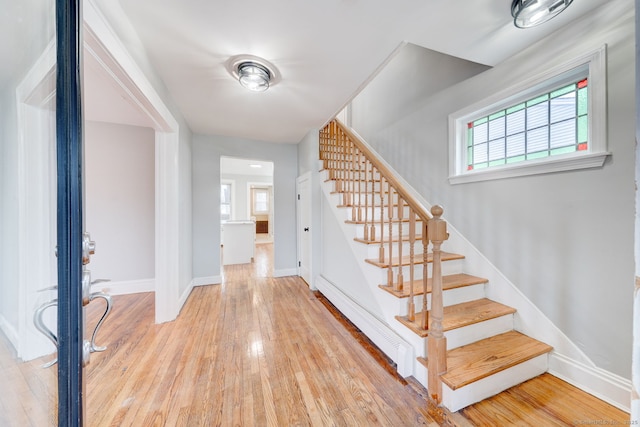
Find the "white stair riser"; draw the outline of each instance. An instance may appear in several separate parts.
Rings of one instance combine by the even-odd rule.
[[[485,284],[476,284],[460,288],[451,289],[443,291],[443,305],[448,306],[485,298]],[[414,298],[415,312],[422,311],[423,295],[416,295]],[[403,302],[400,306],[399,315],[406,315],[408,304],[407,298],[402,298]],[[431,294],[427,294],[427,305],[429,309],[431,306]]]
[[[548,370],[548,355],[544,354],[487,377],[456,390],[452,390],[443,383],[443,395],[442,404],[451,411],[455,412],[467,406],[490,397],[521,383],[542,374]]]
[[[364,244],[367,248],[368,259],[376,259],[379,257],[380,249],[380,244]],[[410,255],[411,251],[411,244],[408,242],[403,242],[402,247],[402,256],[404,257]],[[423,253],[424,247],[421,243],[416,242],[413,246],[413,251],[414,255],[418,255]],[[394,242],[392,257],[397,257],[399,254],[399,247],[398,242]],[[389,253],[388,242],[383,246],[385,255]]]
[[[497,318],[491,319],[445,332],[445,336],[447,340],[447,349],[449,350],[500,334],[513,330],[514,323],[513,320],[513,314],[509,314]]]
[[[374,207],[366,207],[351,206],[348,200],[346,206],[340,206],[340,210],[344,211],[344,219],[347,221],[365,221],[365,219],[369,222],[379,222],[375,226],[379,226],[380,218],[388,219],[390,216],[390,211],[386,208],[382,209],[378,206]],[[407,221],[410,218],[409,213],[409,207],[405,206],[402,213],[402,218]],[[398,219],[398,213],[397,208],[394,208],[393,212],[391,212],[391,218]],[[416,222],[416,232],[419,231],[421,227],[419,222]]]
[[[377,243],[370,243],[369,246],[381,246],[379,241],[381,236],[387,241],[386,245],[388,245],[389,227],[388,223],[386,223],[382,226],[378,223],[370,223],[366,225],[367,227],[369,236],[368,239],[371,240],[377,239]],[[391,234],[392,238],[397,239],[399,236],[399,230],[402,229],[402,233],[403,239],[407,239],[409,235],[409,222],[404,222],[402,223],[392,223],[392,230]],[[422,233],[420,224],[416,222],[416,238],[415,245],[416,251],[420,246],[424,247],[421,237]],[[357,228],[354,235],[354,238],[364,239],[365,224],[355,224]]]
[[[442,275],[448,275],[462,273],[462,265],[464,260],[461,259],[457,260],[451,260],[442,263]],[[378,277],[377,284],[386,284],[387,282],[388,268],[381,268],[371,264],[366,264],[375,271],[374,275]],[[416,264],[414,267],[414,279],[419,280],[421,279],[423,274],[422,272],[423,268],[422,264]],[[410,266],[403,266],[402,270],[404,278],[404,283],[408,286],[410,278]],[[427,271],[428,277],[432,277],[432,266],[429,262]],[[398,273],[398,267],[393,267],[394,275],[394,280],[396,280]],[[371,259],[377,258],[376,256],[372,256]]]

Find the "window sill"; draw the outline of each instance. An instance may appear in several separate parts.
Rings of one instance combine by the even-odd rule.
[[[525,162],[504,167],[496,167],[475,171],[471,171],[458,175],[449,177],[449,184],[458,184],[508,178],[540,174],[544,174],[572,170],[601,167],[610,153],[605,152],[580,155],[566,158],[560,158],[552,159],[546,158],[541,162]]]

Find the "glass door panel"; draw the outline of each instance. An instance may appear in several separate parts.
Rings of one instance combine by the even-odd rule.
[[[56,357],[57,312],[56,221],[56,105],[55,98],[56,76],[56,21],[55,0],[39,0],[17,1],[2,0],[0,56],[3,64],[0,68],[0,385],[0,426],[52,426],[58,424],[58,391]]]

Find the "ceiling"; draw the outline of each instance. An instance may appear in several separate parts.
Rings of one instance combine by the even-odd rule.
[[[496,65],[520,50],[601,4],[602,0],[578,0],[556,18],[541,26],[526,30],[514,28],[510,14],[510,0],[476,0],[469,2],[446,0],[329,0],[317,1],[281,0],[260,1],[182,0],[86,0],[95,3],[130,50],[145,52],[149,63],[156,71],[193,132],[203,134],[223,135],[280,143],[297,143],[312,129],[318,129],[344,107],[404,43],[408,42],[436,51],[491,66]],[[85,66],[85,112],[89,119],[145,125],[145,118],[136,116],[125,94],[118,93],[89,61]],[[274,64],[280,76],[279,81],[265,93],[252,93],[243,88],[232,77],[226,67],[231,57],[244,54],[259,56]],[[0,21],[15,37],[4,37],[0,49],[5,65],[20,57],[19,45],[10,40],[28,40],[30,27],[20,17],[26,7],[48,7],[51,0],[27,0],[23,2],[10,2],[15,10],[1,17]]]
[[[221,175],[239,175],[260,176],[273,177],[274,166],[273,162],[254,160],[240,158],[228,157],[223,156],[221,159]]]

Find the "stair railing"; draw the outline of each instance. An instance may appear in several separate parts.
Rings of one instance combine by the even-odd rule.
[[[439,206],[432,206],[431,213],[399,179],[393,171],[353,132],[336,119],[325,126],[320,132],[320,158],[331,179],[335,181],[335,191],[342,194],[342,205],[351,209],[351,221],[363,224],[363,241],[379,245],[378,264],[387,269],[387,287],[395,293],[407,293],[404,285],[408,285],[408,319],[414,321],[416,317],[414,299],[416,288],[423,288],[423,308],[420,327],[429,331],[426,346],[428,373],[428,390],[431,398],[440,404],[442,397],[442,383],[439,376],[446,373],[446,339],[443,332],[442,320],[443,316],[441,255],[441,245],[448,237],[446,221],[440,218],[444,210]],[[419,282],[414,281],[414,267],[422,263],[423,277]],[[427,291],[431,287],[431,311],[427,311]],[[423,246],[422,254],[416,254],[415,245],[421,242]],[[432,280],[428,281],[428,266],[430,260],[432,265]],[[409,283],[405,283],[403,272],[405,268],[409,270]],[[408,244],[409,255],[404,255],[403,246]],[[427,256],[430,241],[433,247],[432,254]],[[421,237],[415,232],[419,225],[422,231]],[[408,225],[408,232],[402,230]]]

